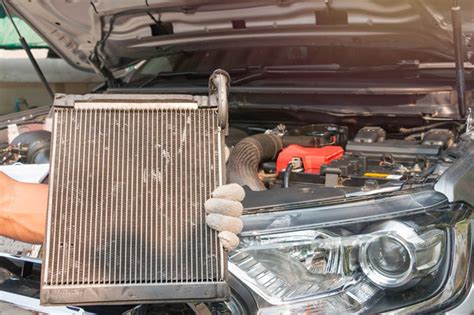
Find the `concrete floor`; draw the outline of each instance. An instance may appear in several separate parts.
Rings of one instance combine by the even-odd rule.
[[[18,315],[26,315],[39,314],[39,313],[22,309],[20,309],[10,304],[6,303],[0,301],[0,315],[13,315],[11,314]]]

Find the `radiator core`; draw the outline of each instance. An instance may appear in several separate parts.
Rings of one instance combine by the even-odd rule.
[[[166,301],[215,300],[226,298],[230,292],[225,281],[227,273],[227,257],[219,243],[216,232],[206,226],[203,204],[215,188],[223,182],[223,137],[218,121],[218,109],[209,105],[208,97],[164,96],[109,95],[105,96],[69,97],[69,102],[61,101],[54,109],[52,150],[45,258],[42,274],[41,303],[45,305],[66,304],[110,304]]]

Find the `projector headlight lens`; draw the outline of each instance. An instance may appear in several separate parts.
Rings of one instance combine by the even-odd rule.
[[[360,257],[360,262],[363,272],[377,285],[389,288],[401,286],[412,280],[413,258],[407,245],[395,235],[382,235],[374,237],[361,246]]]
[[[373,233],[373,237],[366,242],[361,244],[359,256],[362,270],[373,283],[384,288],[396,288],[408,285],[412,285],[423,276],[435,270],[444,252],[445,244],[445,234],[442,230],[434,229],[418,233],[406,224],[394,221],[391,221],[375,227],[382,231]]]
[[[373,266],[376,271],[389,277],[396,277],[408,272],[411,267],[411,260],[409,252],[404,245],[393,237],[385,236],[379,236],[370,242],[367,247],[367,254],[369,263]]]

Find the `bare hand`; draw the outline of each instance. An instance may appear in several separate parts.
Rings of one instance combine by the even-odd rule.
[[[47,208],[48,190],[47,185],[41,184],[21,183],[0,172],[0,235],[33,244],[42,244],[44,237]]]

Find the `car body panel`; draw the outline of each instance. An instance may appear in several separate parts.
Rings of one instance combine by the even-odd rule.
[[[102,70],[115,71],[137,61],[151,56],[162,55],[184,50],[204,50],[214,47],[222,47],[288,44],[288,41],[318,46],[334,45],[400,48],[430,51],[437,60],[445,61],[453,58],[449,1],[388,1],[382,2],[371,0],[357,1],[343,0],[335,2],[315,1],[206,1],[123,1],[100,0],[91,2],[81,1],[33,1],[9,0],[5,1],[46,40],[54,50],[74,66],[87,71]],[[459,1],[463,13],[464,29],[467,41],[474,33],[474,2],[467,0]],[[336,11],[348,15],[340,21],[340,15],[331,13]],[[470,55],[473,49],[467,45],[466,57]]]

